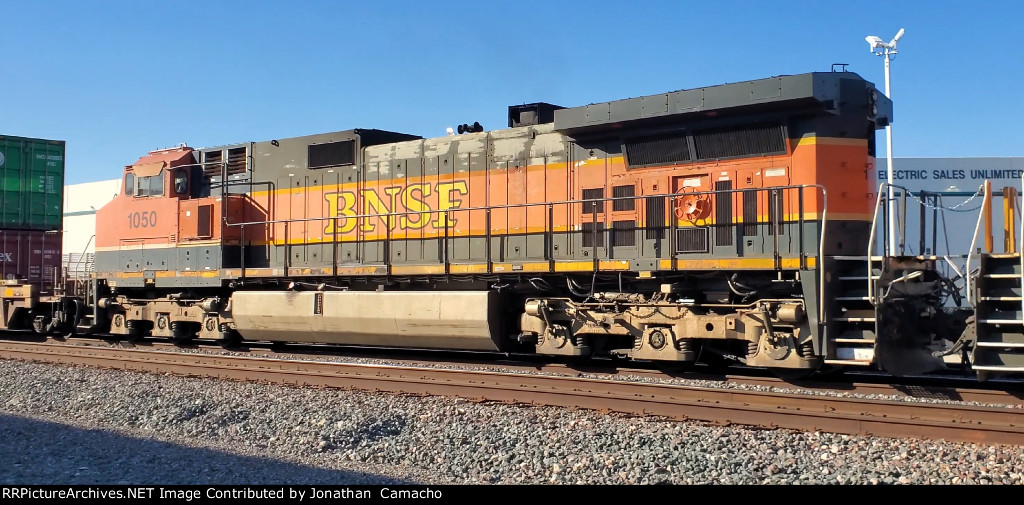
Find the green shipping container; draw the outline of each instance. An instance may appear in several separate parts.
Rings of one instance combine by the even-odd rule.
[[[63,209],[63,195],[65,160],[65,142],[0,135],[0,211],[0,228],[50,231],[62,229]]]

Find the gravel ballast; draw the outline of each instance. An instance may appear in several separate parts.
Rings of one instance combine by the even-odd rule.
[[[817,389],[800,388],[785,384],[778,386],[759,385],[723,380],[711,380],[664,374],[658,375],[633,373],[627,369],[621,372],[611,367],[607,370],[612,373],[565,371],[549,371],[516,369],[513,373],[556,376],[570,375],[576,377],[639,383],[665,384],[703,388],[710,388],[840,397],[845,397],[918,403],[955,404],[969,406],[983,406],[989,404],[925,395],[906,395],[868,394],[827,388]],[[456,360],[396,359],[364,357],[357,354],[314,352],[295,353],[283,347],[279,352],[257,355],[262,359],[300,360],[333,363],[345,363],[396,366],[408,366],[479,371],[510,372],[509,368],[500,363],[490,364],[461,363]],[[252,357],[253,354],[206,345],[193,347],[159,348],[158,352],[179,353],[194,353],[238,357]],[[1024,404],[1001,405],[1007,408],[1024,408]]]
[[[287,483],[291,484],[476,483],[1024,483],[1024,452],[1017,447],[876,438],[729,427],[612,415],[580,410],[476,403],[441,397],[418,397],[226,381],[10,361],[0,361],[0,437],[0,484],[148,483],[173,484]]]

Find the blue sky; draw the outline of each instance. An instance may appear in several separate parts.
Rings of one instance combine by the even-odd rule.
[[[1024,64],[1023,1],[895,1],[891,2],[731,0],[646,2],[596,1],[353,2],[345,1],[13,1],[0,0],[0,133],[67,140],[67,183],[108,179],[149,150],[184,142],[199,147],[358,128],[378,128],[426,136],[442,136],[446,127],[477,120],[488,129],[505,128],[508,104],[542,101],[568,106],[778,75],[827,70],[838,61],[883,88],[883,61],[869,53],[864,37],[872,33],[888,41],[901,26],[907,30],[891,70],[895,106],[894,149],[895,156],[1024,156]]]

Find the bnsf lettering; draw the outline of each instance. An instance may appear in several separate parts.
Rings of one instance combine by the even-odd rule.
[[[414,184],[382,188],[383,196],[375,190],[360,190],[358,194],[354,191],[345,191],[326,194],[325,198],[328,203],[328,215],[343,218],[331,221],[324,230],[325,234],[342,234],[354,231],[358,224],[362,232],[374,232],[379,222],[391,229],[419,230],[431,225],[435,228],[443,228],[455,225],[457,220],[453,217],[449,220],[442,211],[461,208],[464,196],[468,194],[468,187],[465,181],[448,182]],[[346,219],[353,216],[389,213],[402,214],[397,216],[374,218]]]
[[[155,211],[148,212],[135,212],[128,215],[130,229],[155,227],[157,223],[157,215]]]

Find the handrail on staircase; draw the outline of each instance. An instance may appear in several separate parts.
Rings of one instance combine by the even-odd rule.
[[[892,198],[891,192],[894,188],[901,190],[904,200],[910,192],[908,188],[882,181],[879,186],[871,226],[868,245],[867,257],[868,299],[873,305],[877,303],[875,292],[875,280],[873,274],[873,260],[877,234],[877,227],[880,211],[883,207],[883,195],[887,201]],[[890,239],[886,230],[882,235],[887,238],[882,241],[883,246],[880,255],[883,259],[890,255],[888,250],[891,245],[886,241]],[[900,246],[900,254],[903,254],[903,236],[901,231]],[[904,205],[902,217],[906,218],[906,210]],[[883,261],[880,270],[884,270],[886,261]],[[905,229],[905,222],[901,225],[901,229]],[[895,219],[897,216],[889,216],[889,219]]]
[[[878,234],[879,215],[879,211],[882,207],[882,198],[883,192],[889,183],[885,182],[879,184],[879,191],[878,196],[874,201],[874,212],[871,218],[871,231],[867,238],[867,299],[874,305],[874,280],[872,275],[871,258],[874,252],[874,236]],[[885,247],[885,241],[881,242]]]
[[[966,277],[966,293],[968,303],[972,306],[976,306],[977,302],[974,295],[974,277],[971,273],[971,267],[972,257],[975,253],[978,234],[981,228],[982,221],[988,216],[988,224],[991,225],[991,217],[990,212],[992,195],[991,182],[986,180],[982,186],[983,196],[983,200],[980,213],[979,214],[966,261],[965,269]],[[985,233],[991,234],[991,230]]]

